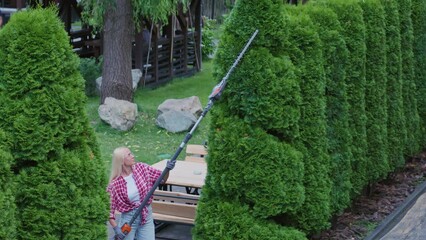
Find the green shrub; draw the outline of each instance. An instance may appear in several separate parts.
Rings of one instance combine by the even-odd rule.
[[[214,33],[215,28],[217,28],[216,24],[216,20],[213,19],[203,18],[203,22],[202,35],[202,54],[204,58],[207,58],[214,53],[215,50]]]
[[[331,208],[333,213],[341,213],[344,209],[350,205],[351,182],[351,163],[353,159],[350,147],[352,143],[349,127],[348,112],[349,107],[347,98],[345,78],[346,78],[346,67],[348,59],[348,52],[345,42],[341,33],[343,30],[337,18],[337,15],[331,10],[318,4],[307,4],[302,9],[312,19],[322,43],[328,43],[322,47],[326,83],[326,89],[325,94],[326,98],[327,138],[329,143],[328,150],[331,165],[330,174],[332,179],[331,202]]]
[[[98,59],[92,58],[81,58],[80,61],[80,72],[82,76],[85,81],[85,94],[90,97],[98,95],[98,91],[96,87],[96,79],[102,75],[102,63]]]
[[[381,0],[385,10],[386,29],[386,54],[387,62],[386,66],[387,78],[387,105],[388,121],[387,125],[388,137],[388,154],[390,170],[402,167],[405,164],[404,155],[405,144],[407,136],[404,112],[403,107],[402,88],[401,73],[402,69],[401,60],[401,47],[400,24],[398,9],[397,3],[393,0]]]
[[[16,182],[18,186],[15,197],[18,209],[17,219],[19,219],[18,232],[19,239],[106,239],[105,222],[107,218],[107,204],[105,166],[100,160],[99,151],[93,131],[90,127],[85,109],[84,81],[78,70],[78,58],[72,51],[67,34],[64,30],[62,22],[57,18],[57,11],[51,8],[27,10],[14,14],[9,22],[0,33],[0,100],[4,107],[0,108],[0,128],[9,134]]]
[[[384,9],[379,0],[367,0],[359,3],[363,10],[364,21],[366,29],[366,82],[365,93],[367,121],[366,125],[367,133],[367,155],[368,163],[367,174],[369,182],[373,183],[386,177],[389,171],[387,131],[386,91],[386,86],[387,82],[386,75],[386,35],[385,30],[386,26],[385,22]]]
[[[419,132],[420,126],[420,122],[419,114],[417,110],[416,90],[414,68],[413,41],[414,41],[413,30],[413,26],[411,18],[411,0],[401,0],[397,1],[399,9],[401,42],[402,72],[402,91],[407,133],[407,140],[405,150],[405,155],[412,156],[420,150],[419,144],[420,136]]]
[[[353,155],[352,170],[353,174],[351,179],[354,195],[359,194],[362,189],[366,186],[368,178],[366,172],[368,168],[366,154],[367,145],[366,128],[365,97],[365,66],[366,56],[365,33],[365,28],[362,10],[357,1],[349,0],[329,0],[320,2],[326,6],[331,8],[337,15],[343,30],[342,34],[345,40],[349,53],[349,59],[346,66],[346,77],[347,93],[349,105],[349,127],[351,132],[352,142],[351,151]]]
[[[295,143],[295,147],[303,153],[303,161],[305,168],[304,182],[305,192],[305,201],[303,205],[294,216],[298,229],[302,229],[307,233],[316,233],[321,230],[328,228],[331,215],[330,202],[331,182],[329,177],[330,165],[330,160],[327,150],[328,144],[326,130],[326,123],[325,108],[326,104],[325,93],[326,82],[323,65],[324,61],[322,54],[322,44],[310,18],[300,10],[300,7],[289,6],[287,9],[289,16],[289,40],[287,49],[293,64],[298,67],[299,83],[302,95],[301,116],[299,121],[300,137]]]
[[[0,129],[0,212],[2,213],[2,217],[0,219],[0,239],[17,239],[17,229],[16,208],[15,199],[13,190],[17,187],[14,185],[13,174],[11,170],[11,165],[13,162],[13,158],[9,150],[9,147],[7,142],[7,138],[4,132]]]
[[[426,1],[422,0],[412,0],[412,12],[411,19],[412,17],[414,39],[413,44],[413,51],[415,60],[414,65],[414,76],[415,82],[417,89],[416,94],[418,106],[418,112],[420,116],[421,126],[422,131],[421,134],[420,144],[423,149],[426,145],[426,78]]]

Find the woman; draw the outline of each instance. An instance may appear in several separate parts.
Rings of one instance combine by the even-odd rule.
[[[131,227],[131,232],[126,235],[122,233],[120,228],[124,223],[128,223],[133,216],[143,200],[161,174],[162,172],[144,163],[136,163],[133,155],[129,149],[125,147],[120,147],[114,150],[113,154],[111,171],[109,184],[107,190],[110,196],[110,216],[109,221],[114,230],[116,238],[120,239],[155,240],[155,229],[152,217],[152,209],[151,205],[152,199],[152,195],[139,216],[135,220]],[[116,222],[115,215],[116,210],[122,213],[119,223]],[[167,168],[171,171],[174,166],[174,162],[168,161]],[[168,176],[168,172],[164,177],[162,183],[166,182]]]

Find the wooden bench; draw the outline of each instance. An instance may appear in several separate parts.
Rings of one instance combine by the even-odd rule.
[[[186,150],[186,154],[185,161],[188,161],[205,163],[205,157],[208,155],[207,148],[203,145],[188,144]]]
[[[156,190],[153,195],[153,200],[151,204],[153,211],[153,217],[155,221],[167,222],[178,223],[183,224],[194,225],[197,204],[200,196],[178,192],[164,191],[160,190]]]

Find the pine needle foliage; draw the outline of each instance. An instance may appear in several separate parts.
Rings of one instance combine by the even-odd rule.
[[[47,9],[33,9],[14,14],[9,22],[0,32],[0,100],[4,107],[0,108],[0,126],[10,138],[10,149],[13,159],[14,179],[17,185],[15,196],[19,219],[17,231],[19,239],[106,239],[105,225],[108,201],[105,189],[106,183],[105,168],[100,159],[100,155],[93,131],[90,127],[85,110],[84,82],[79,72],[79,59],[72,51],[67,34],[62,23],[57,17],[57,11],[52,8]]]
[[[324,60],[324,68],[326,80],[326,88],[325,92],[326,100],[326,109],[327,125],[328,153],[330,157],[330,176],[332,179],[331,202],[331,208],[334,213],[341,213],[350,203],[350,195],[352,186],[351,181],[351,163],[353,159],[350,147],[352,143],[352,140],[349,129],[348,111],[349,107],[347,96],[347,89],[345,81],[346,75],[346,67],[348,59],[348,52],[345,42],[341,33],[343,30],[338,20],[337,16],[332,10],[321,5],[313,3],[305,5],[302,9],[310,17],[323,44],[327,42],[327,45],[322,47],[322,52]]]
[[[330,202],[331,182],[329,177],[330,163],[330,159],[327,152],[328,142],[326,135],[326,120],[325,111],[326,103],[325,92],[326,80],[323,66],[324,62],[322,54],[322,43],[310,18],[298,7],[288,6],[287,10],[289,17],[289,40],[287,49],[293,64],[298,67],[298,71],[299,83],[302,95],[301,116],[299,121],[300,137],[295,143],[296,148],[303,153],[303,161],[305,168],[304,182],[305,192],[305,202],[294,217],[297,222],[298,229],[302,229],[308,233],[316,233],[321,230],[329,227],[329,220],[331,216]]]
[[[414,62],[413,43],[414,40],[412,18],[411,20],[412,7],[411,0],[401,0],[397,1],[399,9],[400,25],[401,42],[402,72],[402,88],[404,109],[406,122],[407,136],[407,140],[405,150],[405,156],[412,156],[420,150],[419,142],[420,138],[419,132],[420,126],[420,117],[417,109],[416,88],[414,77],[415,77],[414,68],[415,60]]]
[[[404,155],[405,144],[407,136],[404,111],[403,109],[402,86],[402,81],[401,76],[402,72],[401,57],[401,47],[400,24],[398,9],[397,3],[393,0],[381,0],[385,10],[386,32],[386,64],[387,82],[386,86],[388,122],[387,121],[388,143],[388,156],[389,166],[391,170],[403,167],[405,162]]]
[[[367,154],[368,162],[367,175],[370,183],[376,182],[385,178],[390,170],[388,159],[387,125],[386,96],[386,88],[387,84],[386,71],[386,51],[385,14],[384,9],[379,0],[367,0],[359,3],[363,10],[364,21],[366,28],[366,85],[365,89],[366,109],[367,121],[366,125],[367,133]]]

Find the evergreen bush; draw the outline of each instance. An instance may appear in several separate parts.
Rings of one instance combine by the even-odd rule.
[[[258,35],[236,69],[229,77],[227,86],[221,98],[212,110],[211,131],[209,138],[209,155],[208,159],[209,171],[197,211],[197,216],[194,232],[194,239],[304,239],[303,234],[294,230],[290,230],[280,225],[280,219],[292,212],[294,213],[304,200],[303,177],[303,164],[300,153],[291,145],[298,136],[298,128],[300,97],[299,85],[294,73],[294,68],[289,59],[283,54],[287,30],[282,1],[274,0],[238,0],[224,26],[224,30],[215,59],[215,76],[219,80],[226,74],[247,41],[256,29],[260,30]],[[221,212],[229,209],[234,210],[223,216]],[[278,220],[270,221],[274,216],[280,216]]]
[[[11,165],[13,162],[13,158],[9,150],[6,134],[0,129],[0,212],[2,213],[2,217],[0,219],[0,239],[8,239],[12,240],[17,239],[17,228],[18,222],[16,218],[16,207],[14,195],[14,190],[16,186],[13,179],[13,174],[11,170]]]
[[[351,181],[351,163],[353,159],[350,147],[352,143],[349,127],[348,112],[349,107],[347,98],[345,78],[346,78],[346,67],[348,59],[348,52],[345,42],[341,33],[343,31],[335,13],[330,9],[314,3],[305,5],[302,9],[309,15],[324,46],[322,48],[326,81],[326,89],[325,93],[326,99],[327,137],[329,143],[328,150],[330,157],[330,175],[332,179],[331,202],[331,208],[334,213],[341,213],[344,209],[350,205]]]
[[[400,24],[398,9],[397,3],[393,0],[381,0],[385,10],[386,32],[386,62],[387,84],[386,88],[387,100],[387,106],[388,120],[387,124],[388,140],[388,154],[390,170],[392,170],[403,167],[405,162],[404,157],[404,151],[407,134],[403,107],[402,88],[401,73],[402,69],[401,60],[401,47]]]
[[[405,148],[405,155],[412,156],[420,150],[419,144],[420,136],[420,117],[417,109],[416,88],[415,82],[413,45],[414,38],[413,33],[413,26],[411,18],[411,8],[412,10],[411,0],[401,0],[397,1],[399,9],[401,42],[402,72],[402,82],[403,106],[406,122],[407,136],[407,140]]]
[[[413,51],[415,60],[414,65],[414,76],[415,82],[417,89],[416,94],[418,106],[418,112],[420,116],[421,130],[420,147],[426,147],[426,1],[422,0],[412,0],[412,15],[411,15],[413,26],[414,42]]]
[[[365,93],[367,121],[366,125],[367,133],[367,152],[368,166],[367,171],[368,181],[371,183],[378,181],[386,177],[389,172],[387,130],[386,91],[387,82],[386,73],[386,35],[385,30],[386,26],[384,13],[384,9],[379,0],[367,0],[359,3],[363,10],[363,14],[366,31],[366,80]]]
[[[96,80],[97,78],[102,76],[102,65],[101,61],[98,60],[100,59],[90,58],[81,58],[80,61],[80,72],[85,81],[85,94],[90,97],[98,95],[98,91],[96,87]]]
[[[305,201],[302,207],[293,217],[297,223],[297,228],[311,234],[330,227],[329,220],[331,216],[330,202],[331,184],[329,175],[330,167],[330,159],[327,152],[328,144],[326,130],[326,122],[325,109],[326,105],[325,92],[326,81],[323,67],[324,63],[322,52],[322,44],[310,18],[300,10],[300,7],[288,6],[286,9],[289,15],[289,42],[286,48],[294,65],[298,67],[299,83],[302,95],[301,116],[299,121],[300,137],[295,143],[295,147],[303,153],[303,161],[305,168],[304,182],[305,192]]]
[[[330,8],[336,13],[341,24],[343,30],[342,34],[349,52],[349,59],[346,66],[346,77],[347,93],[349,105],[349,126],[352,138],[352,142],[351,151],[353,155],[352,170],[353,174],[351,180],[353,188],[353,195],[359,194],[366,185],[368,177],[366,172],[368,168],[366,154],[367,145],[366,126],[365,99],[365,68],[366,56],[365,33],[365,28],[362,9],[356,0],[328,0],[320,2]]]
[[[18,210],[18,239],[106,239],[105,223],[107,216],[108,199],[105,190],[106,182],[105,167],[100,159],[100,155],[93,131],[90,127],[85,110],[84,82],[79,72],[78,58],[72,51],[67,34],[62,23],[57,17],[57,11],[52,8],[47,9],[33,9],[16,13],[0,33],[0,100],[4,107],[0,108],[0,127],[10,136],[11,150],[17,187],[15,197]]]

